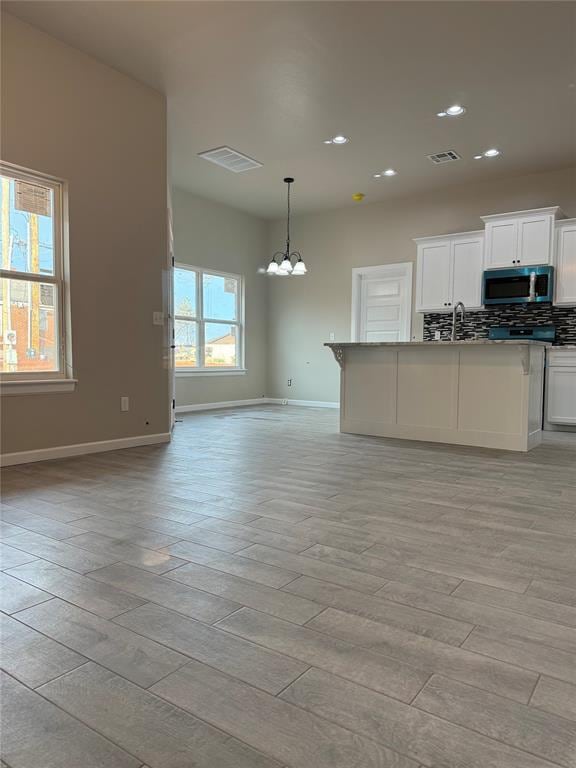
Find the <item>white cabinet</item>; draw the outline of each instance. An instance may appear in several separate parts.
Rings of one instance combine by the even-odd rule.
[[[555,304],[564,305],[576,305],[576,219],[559,221],[556,225],[556,259],[555,282]]]
[[[482,281],[484,266],[484,234],[479,232],[456,236],[452,240],[453,272],[452,295],[451,304],[462,301],[467,309],[480,309],[482,305]]]
[[[417,239],[417,265],[416,310],[422,312],[449,312],[457,302],[462,301],[468,309],[481,308],[481,293],[483,266],[484,240],[483,231],[455,235]]]
[[[551,424],[568,425],[576,425],[576,349],[564,348],[560,347],[548,350],[547,388],[546,407],[546,421]]]
[[[551,264],[553,259],[554,222],[559,213],[559,207],[554,207],[511,213],[484,216],[486,241],[485,252],[486,269]]]
[[[452,273],[451,245],[449,240],[431,238],[429,242],[418,243],[417,267],[417,297],[416,302],[418,311],[442,311],[447,309],[450,292]]]

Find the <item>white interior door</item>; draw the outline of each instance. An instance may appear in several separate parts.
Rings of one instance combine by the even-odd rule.
[[[355,303],[356,317],[352,324],[356,326],[356,340],[372,342],[383,341],[410,341],[412,270],[412,264],[399,264],[357,271],[356,282],[357,299]]]

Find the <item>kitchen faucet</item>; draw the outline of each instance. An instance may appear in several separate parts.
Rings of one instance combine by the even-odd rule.
[[[458,310],[460,310],[461,318],[461,324],[463,324],[465,317],[465,306],[463,302],[459,301],[453,308],[452,317],[452,322],[451,341],[456,341],[456,322]]]

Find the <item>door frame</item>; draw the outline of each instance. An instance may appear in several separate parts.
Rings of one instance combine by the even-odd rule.
[[[364,267],[352,268],[351,333],[351,342],[358,342],[360,335],[362,297],[362,278],[380,276],[384,278],[401,277],[406,283],[406,300],[408,304],[408,311],[405,315],[406,319],[402,331],[405,341],[411,341],[412,313],[413,263],[408,262],[396,263]]]

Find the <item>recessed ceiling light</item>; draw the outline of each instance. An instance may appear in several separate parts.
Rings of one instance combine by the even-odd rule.
[[[337,144],[344,144],[348,142],[349,140],[348,138],[342,135],[338,135],[334,137],[333,136],[332,143]]]
[[[483,156],[482,154],[478,154],[474,156],[475,161],[476,160],[479,160],[483,158]]]
[[[487,150],[483,153],[484,157],[496,157],[500,155],[501,154],[500,150],[499,150],[495,148],[492,148]]]
[[[382,174],[380,173],[375,173],[374,175],[373,173],[373,178],[375,178],[377,179],[382,177]]]
[[[437,113],[437,117],[456,116],[461,116],[466,112],[466,108],[458,104],[455,104],[448,107],[444,110]]]
[[[383,172],[385,176],[393,176],[397,175],[397,171],[391,168],[389,168]]]

